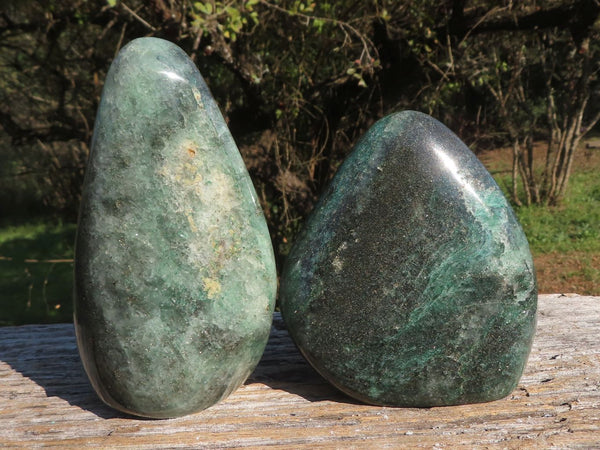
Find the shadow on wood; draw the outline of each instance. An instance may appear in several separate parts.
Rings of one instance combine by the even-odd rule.
[[[0,343],[0,360],[8,364],[17,372],[28,378],[43,389],[47,397],[59,397],[72,405],[88,411],[103,419],[135,417],[115,410],[104,404],[95,393],[85,373],[79,357],[73,325],[68,323],[58,325],[33,325],[6,328],[2,331],[19,330],[15,336],[5,335]],[[276,313],[269,341],[260,362],[245,384],[261,383],[272,388],[300,396],[309,401],[333,401],[360,404],[331,386],[306,363],[290,339],[280,315]]]
[[[44,390],[47,397],[60,397],[71,405],[87,410],[102,418],[129,417],[104,404],[95,393],[85,373],[79,357],[74,332],[73,324],[61,324],[59,325],[31,325],[7,328],[2,331],[15,330],[20,330],[21,333],[4,335],[0,345],[0,360],[8,364],[17,372],[28,378]]]

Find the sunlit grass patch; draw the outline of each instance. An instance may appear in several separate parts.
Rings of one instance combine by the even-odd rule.
[[[75,224],[50,223],[40,221],[16,226],[0,226],[0,325],[16,325],[28,323],[68,322],[72,320],[72,304],[71,295],[72,289],[73,255]]]

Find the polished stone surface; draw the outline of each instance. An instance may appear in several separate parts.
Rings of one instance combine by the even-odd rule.
[[[83,193],[76,246],[75,279],[75,320],[79,349],[87,374],[100,397],[114,408],[137,415],[158,418],[179,416],[210,407],[241,385],[259,361],[269,334],[276,289],[276,272],[269,233],[253,187],[241,157],[214,100],[193,62],[174,44],[155,38],[136,39],[123,48],[109,70],[98,112]]]
[[[425,407],[490,401],[506,396],[515,388],[522,373],[534,336],[537,293],[533,264],[525,236],[503,194],[473,153],[445,126],[423,113],[406,111],[383,118],[368,131],[338,171],[298,237],[288,257],[281,280],[281,310],[292,337],[308,361],[332,384],[359,400],[376,404]]]

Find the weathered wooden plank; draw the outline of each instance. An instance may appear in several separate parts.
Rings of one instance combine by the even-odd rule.
[[[600,447],[600,297],[545,295],[540,297],[538,327],[532,354],[519,387],[506,399],[485,404],[425,409],[376,407],[360,404],[333,389],[306,364],[291,342],[278,314],[263,359],[247,383],[224,402],[195,415],[170,420],[142,420],[125,416],[103,405],[93,392],[79,363],[72,325],[47,325],[0,328],[0,445],[10,447],[59,446],[83,447],[87,446],[143,448],[201,447],[206,448],[251,447],[296,448],[301,446],[326,448],[391,447],[500,447],[504,448],[541,447]]]

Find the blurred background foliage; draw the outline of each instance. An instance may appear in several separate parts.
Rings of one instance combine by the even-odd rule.
[[[94,118],[107,69],[122,45],[139,36],[163,37],[181,46],[197,64],[219,104],[248,167],[267,218],[279,265],[308,212],[357,139],[381,116],[397,110],[416,109],[433,115],[454,130],[477,154],[502,147],[503,160],[489,166],[516,207],[522,206],[521,217],[537,226],[530,211],[559,211],[565,207],[571,176],[581,156],[581,142],[600,120],[600,4],[598,0],[498,1],[476,0],[368,0],[311,1],[307,0],[17,0],[0,0],[0,226],[0,264],[23,263],[10,279],[8,265],[2,286],[27,285],[33,267],[44,267],[38,281],[44,294],[31,297],[40,301],[38,320],[64,319],[69,313],[64,294],[51,298],[52,282],[69,286],[68,274],[56,276],[62,263],[46,262],[71,258],[72,247],[60,244],[73,232]],[[36,230],[49,251],[36,257],[25,243],[9,251],[19,229],[24,240]],[[597,215],[583,220],[588,239],[598,239]],[[553,230],[538,231],[540,241],[552,239]]]

